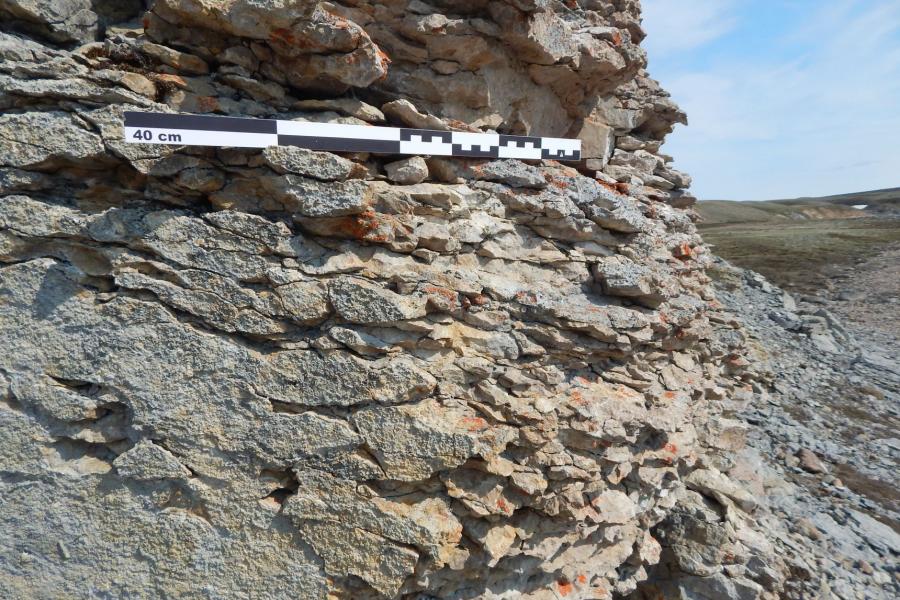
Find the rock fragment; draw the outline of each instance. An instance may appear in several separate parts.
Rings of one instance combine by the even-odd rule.
[[[413,185],[423,182],[428,176],[428,166],[423,158],[417,156],[386,164],[385,169],[388,179],[393,182],[406,185]]]
[[[815,453],[808,449],[804,448],[797,453],[797,457],[801,468],[811,473],[824,473],[828,471],[822,462]]]

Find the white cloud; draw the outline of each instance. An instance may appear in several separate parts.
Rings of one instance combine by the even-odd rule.
[[[715,57],[702,69],[683,64],[662,74],[650,68],[689,115],[690,127],[677,129],[664,148],[676,158],[676,165],[694,175],[695,191],[701,198],[757,199],[845,193],[900,185],[900,22],[900,3],[859,0],[839,0],[814,10],[763,51],[752,47],[727,53],[740,59]],[[651,38],[669,26],[653,18],[644,20]],[[664,65],[678,64],[677,56],[669,56]]]
[[[661,25],[654,28],[645,45],[651,57],[687,50],[701,46],[725,34],[735,26],[737,21],[732,13],[735,0],[643,0],[642,5],[645,21]]]

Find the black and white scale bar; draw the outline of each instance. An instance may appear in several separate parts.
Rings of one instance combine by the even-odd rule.
[[[134,143],[263,148],[270,146],[295,146],[315,150],[396,154],[497,158],[580,160],[581,141],[576,139],[554,138],[478,133],[278,120],[179,114],[125,112],[125,140]]]

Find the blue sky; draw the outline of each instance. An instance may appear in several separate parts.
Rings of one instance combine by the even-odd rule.
[[[690,126],[679,126],[667,139],[662,151],[675,157],[675,166],[694,176],[693,192],[702,199],[748,200],[816,196],[900,186],[900,0],[642,0],[650,71],[688,114]]]

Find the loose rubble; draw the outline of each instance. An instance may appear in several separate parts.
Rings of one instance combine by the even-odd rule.
[[[798,300],[751,271],[740,270],[721,262],[712,269],[718,300],[747,327],[751,366],[743,375],[752,393],[731,405],[731,414],[743,427],[746,444],[722,464],[732,482],[752,492],[752,498],[761,506],[753,513],[776,564],[783,563],[789,574],[780,597],[792,599],[892,599],[900,595],[900,575],[897,558],[900,553],[900,508],[896,475],[900,458],[900,446],[896,437],[900,420],[900,369],[885,356],[896,356],[896,345],[884,347],[882,338],[857,327],[854,335],[823,303]],[[664,523],[656,529],[672,540],[662,545],[677,558],[675,573],[696,573],[696,565],[709,560],[709,534],[703,529],[680,529]],[[695,592],[693,585],[690,593],[705,593],[710,597],[755,597],[749,590]],[[742,567],[751,573],[759,569],[760,562],[753,557]],[[684,587],[685,578],[677,579],[666,588]],[[696,520],[682,505],[674,512]],[[662,568],[650,578],[669,576]]]

